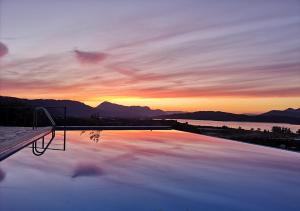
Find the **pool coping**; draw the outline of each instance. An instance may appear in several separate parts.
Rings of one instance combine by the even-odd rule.
[[[56,126],[55,129],[57,131],[61,131],[65,130],[69,131],[84,130],[171,130],[173,129],[172,126]]]

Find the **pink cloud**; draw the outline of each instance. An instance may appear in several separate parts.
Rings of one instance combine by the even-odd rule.
[[[75,55],[79,62],[83,64],[95,64],[100,62],[107,58],[107,54],[99,52],[88,52],[84,51],[74,50]]]
[[[5,56],[8,52],[8,49],[6,45],[0,42],[0,58]]]

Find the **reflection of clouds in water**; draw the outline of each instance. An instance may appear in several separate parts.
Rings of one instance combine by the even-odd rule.
[[[72,178],[74,178],[86,176],[100,176],[104,174],[103,169],[94,164],[88,163],[81,163],[76,166],[74,171],[72,175]]]
[[[299,155],[295,153],[205,136],[175,131],[102,131],[101,136],[101,142],[94,144],[89,140],[89,130],[80,136],[80,132],[69,131],[67,152],[50,151],[43,156],[38,158],[32,155],[30,149],[21,151],[16,155],[0,164],[4,171],[12,177],[0,183],[1,188],[7,188],[0,194],[4,196],[0,207],[4,210],[12,210],[13,203],[17,196],[23,209],[32,210],[28,206],[35,203],[43,202],[46,196],[55,197],[63,200],[57,200],[57,204],[48,206],[47,210],[56,210],[58,206],[62,210],[71,210],[75,206],[82,210],[89,210],[86,204],[91,204],[91,209],[97,207],[103,207],[107,210],[132,210],[132,203],[136,204],[136,210],[146,207],[150,210],[157,210],[163,204],[165,210],[177,210],[181,207],[188,207],[192,210],[264,210],[295,210],[299,189],[294,187],[299,187]],[[32,201],[31,197],[25,198],[24,190],[36,194],[36,200]],[[66,201],[74,201],[71,207]],[[35,181],[30,180],[34,175]],[[119,208],[115,206],[117,200]],[[248,203],[250,200],[257,203]],[[41,185],[36,186],[37,182]]]
[[[5,178],[6,174],[1,168],[0,170],[0,182],[2,182]]]

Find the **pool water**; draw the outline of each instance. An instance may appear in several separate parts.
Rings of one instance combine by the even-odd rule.
[[[300,210],[300,154],[293,152],[236,142],[228,140],[171,130],[173,131],[101,131],[100,133],[93,131],[82,132],[78,131],[67,131],[67,151],[59,151],[49,150],[41,157],[34,156],[28,147],[0,163],[0,211],[29,210],[52,210],[81,210],[85,211],[92,210],[164,211],[239,210]]]

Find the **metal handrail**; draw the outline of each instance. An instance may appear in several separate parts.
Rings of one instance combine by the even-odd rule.
[[[37,107],[34,109],[33,124],[33,129],[37,128],[37,115],[39,110],[40,112],[40,110],[44,112],[48,119],[51,123],[53,128],[54,129],[56,125],[55,122],[50,114],[46,108],[42,107]]]
[[[37,119],[38,113],[39,111],[43,111],[52,125],[52,134],[51,138],[46,146],[44,148],[44,137],[42,138],[43,140],[43,148],[42,150],[38,150],[37,143],[37,139],[36,141],[32,143],[32,151],[34,155],[39,156],[40,156],[45,153],[45,152],[48,148],[52,142],[55,136],[55,129],[56,125],[55,122],[50,114],[46,108],[42,107],[37,107],[34,109],[33,124],[33,130],[37,128],[37,123],[38,117]]]
[[[44,148],[44,136],[43,139],[43,146],[42,150],[38,150],[37,143],[37,141],[33,142],[32,145],[32,151],[34,155],[39,156],[43,155],[49,147],[53,140],[54,140],[55,136],[55,130],[52,130],[52,134],[51,138],[46,146]]]

